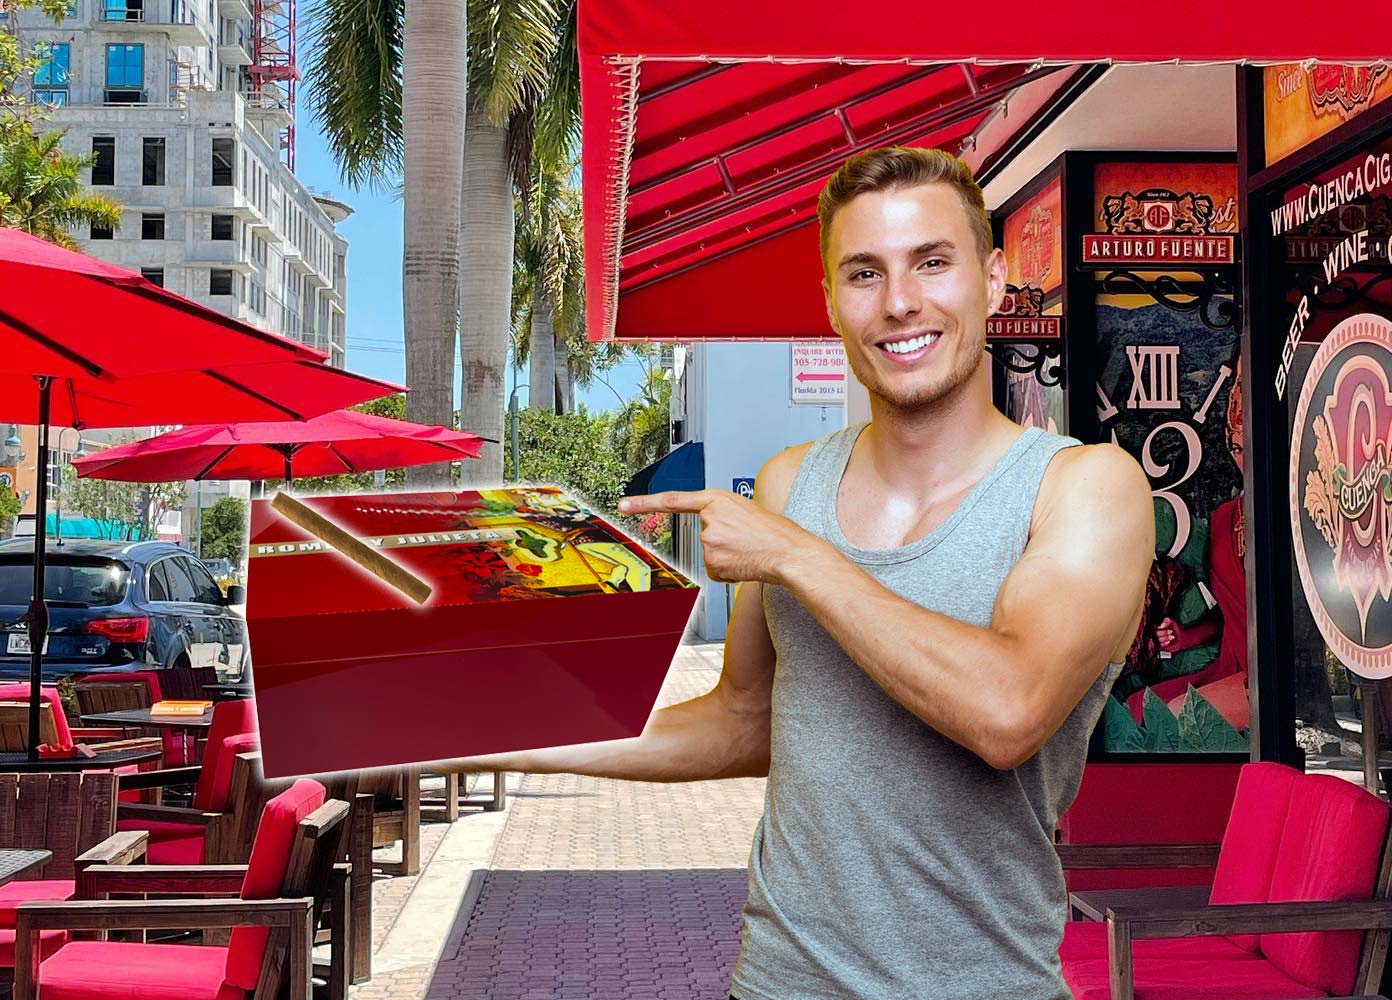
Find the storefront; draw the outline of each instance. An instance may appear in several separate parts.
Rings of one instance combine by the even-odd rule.
[[[1392,698],[1359,682],[1392,669],[1392,298],[1387,248],[1392,159],[1392,73],[1375,61],[1392,25],[1305,18],[1277,3],[1258,24],[1240,9],[1206,8],[1201,27],[1167,15],[1125,34],[1078,3],[1044,17],[1037,8],[994,11],[991,36],[935,14],[905,14],[891,34],[882,19],[847,19],[817,0],[780,19],[714,2],[695,20],[618,1],[581,9],[589,328],[598,339],[671,340],[825,339],[814,200],[825,178],[850,154],[884,144],[935,145],[967,158],[987,187],[997,241],[1007,254],[1012,295],[989,329],[996,401],[1011,416],[1092,442],[1113,441],[1136,455],[1152,482],[1158,539],[1142,631],[1092,743],[1085,785],[1062,833],[1075,840],[1215,840],[1225,821],[1238,766],[1251,758],[1282,760],[1358,780],[1375,777],[1359,745],[1365,704]],[[1105,107],[1091,107],[1061,142],[1057,123],[1130,72],[1129,90]],[[865,416],[848,386],[848,420]]]

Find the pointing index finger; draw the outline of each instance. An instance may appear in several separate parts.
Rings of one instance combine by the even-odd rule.
[[[710,490],[698,491],[665,491],[661,493],[622,498],[619,502],[619,511],[628,514],[661,513],[695,513],[704,508],[711,500]]]

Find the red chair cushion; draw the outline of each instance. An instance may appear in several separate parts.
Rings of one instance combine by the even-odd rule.
[[[39,930],[40,957],[45,959],[66,944],[69,936],[67,931],[57,930]],[[13,968],[15,964],[15,947],[16,933],[12,928],[0,929],[0,967]],[[49,1000],[50,994],[44,993],[44,1000]]]
[[[75,880],[53,879],[51,880],[26,880],[10,882],[0,887],[0,928],[14,929],[16,915],[15,908],[22,902],[38,900],[63,901],[72,899],[75,893]]]
[[[259,748],[259,734],[252,732],[229,737],[223,740],[219,752],[215,755],[213,776],[210,788],[210,800],[209,811],[225,812],[231,788],[233,766],[238,755]],[[204,766],[208,767],[206,756]]]
[[[1286,976],[1265,960],[1249,957],[1224,960],[1195,960],[1137,959],[1135,966],[1135,999],[1142,1000],[1295,1000],[1326,995]],[[1108,962],[1104,958],[1063,962],[1063,975],[1076,1000],[1111,1000]]]
[[[40,997],[47,1000],[219,1000],[227,949],[222,947],[81,940],[70,942],[41,964],[39,976]]]
[[[237,699],[219,702],[214,705],[203,762],[192,800],[193,808],[205,811],[221,811],[213,806],[213,783],[223,742],[230,737],[256,731],[255,704],[252,699]]]
[[[298,824],[325,802],[326,791],[322,785],[310,779],[299,779],[288,789],[268,802],[260,818],[240,896],[244,899],[275,898],[281,893],[288,869]],[[237,927],[232,930],[227,955],[225,981],[230,985],[247,990],[256,989],[270,929],[262,927]]]
[[[45,686],[41,688],[41,699],[52,706],[59,747],[64,750],[72,750],[74,745],[68,720],[55,687]],[[21,682],[0,685],[0,701],[30,701],[30,684]]]
[[[1251,955],[1224,936],[1176,939],[1139,940],[1133,943],[1133,953],[1137,959],[1213,960],[1222,959],[1251,959]],[[1086,921],[1067,921],[1059,953],[1064,962],[1087,960],[1106,960],[1108,956],[1107,926],[1104,922]]]
[[[198,864],[202,863],[205,836],[203,827],[176,822],[126,819],[117,821],[117,831],[148,830],[150,835],[147,850],[147,861],[151,864]]]
[[[1388,828],[1389,806],[1354,783],[1328,775],[1301,775],[1291,792],[1288,816],[1276,856],[1269,896],[1269,901],[1327,901],[1368,899],[1373,896]],[[1261,953],[1285,975],[1322,992],[1338,995],[1352,992],[1364,933],[1356,930],[1261,935]]]
[[[1291,790],[1301,775],[1300,771],[1278,763],[1260,762],[1242,766],[1227,827],[1224,834],[1210,898],[1212,905],[1267,902],[1277,851],[1287,816]],[[1231,935],[1230,941],[1249,952],[1258,954],[1258,935]]]

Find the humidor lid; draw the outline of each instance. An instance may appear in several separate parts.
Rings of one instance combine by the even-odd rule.
[[[491,490],[310,497],[299,500],[429,584],[434,590],[423,607],[271,508],[269,500],[252,501],[249,547],[248,620],[398,609],[424,614],[433,608],[689,590],[693,601],[697,585],[563,491],[549,486]]]

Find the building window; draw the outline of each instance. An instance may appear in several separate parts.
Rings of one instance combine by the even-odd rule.
[[[146,137],[143,141],[142,172],[142,184],[146,186],[157,186],[165,184],[165,177],[166,143],[163,137],[154,138]]]
[[[106,87],[111,88],[128,88],[139,89],[143,86],[144,76],[144,44],[111,44],[106,45]]]
[[[234,216],[222,214],[212,214],[211,237],[213,241],[234,241]]]
[[[210,271],[209,291],[211,295],[232,295],[232,283],[233,271],[226,269],[215,269]]]
[[[91,184],[95,186],[100,185],[114,185],[115,149],[115,138],[108,136],[94,136],[92,140],[92,152],[95,158],[92,168]]]
[[[142,240],[165,240],[165,217],[163,213],[144,213],[142,217]]]
[[[164,287],[164,268],[142,268],[140,273],[143,278],[155,285],[162,288]]]
[[[102,17],[104,21],[144,21],[143,0],[103,0]]]
[[[66,105],[68,101],[70,43],[49,43],[44,46],[44,60],[34,73],[34,101],[55,106]]]
[[[232,186],[234,182],[234,174],[235,152],[233,138],[213,138],[211,152],[212,174],[212,186]]]
[[[142,103],[146,100],[143,89],[144,75],[144,46],[140,44],[107,44],[106,49],[106,86],[104,98],[106,104],[127,104]]]
[[[111,240],[115,237],[112,227],[93,222],[90,227],[90,239],[95,240]]]

